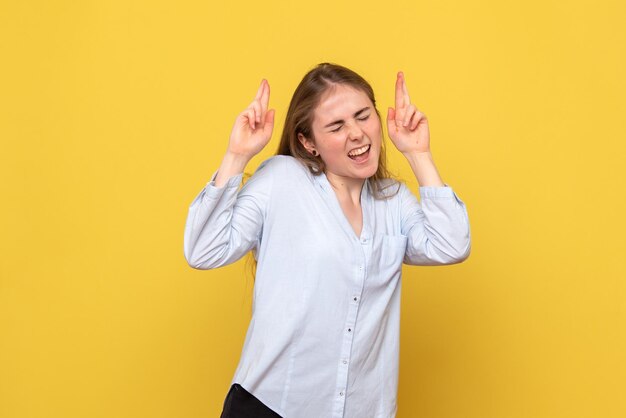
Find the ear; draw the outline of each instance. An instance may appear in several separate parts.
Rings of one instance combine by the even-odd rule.
[[[298,139],[300,142],[308,152],[313,154],[313,153],[315,149],[314,143],[305,137],[302,133],[298,133]]]

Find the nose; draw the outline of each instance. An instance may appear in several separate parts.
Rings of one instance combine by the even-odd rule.
[[[357,123],[351,123],[349,127],[349,135],[350,139],[357,140],[361,139],[363,136],[363,131]]]

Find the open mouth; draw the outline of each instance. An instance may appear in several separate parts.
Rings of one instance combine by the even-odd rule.
[[[348,155],[351,159],[357,162],[361,162],[367,160],[367,159],[369,155],[371,144],[367,144],[367,145],[351,151]]]

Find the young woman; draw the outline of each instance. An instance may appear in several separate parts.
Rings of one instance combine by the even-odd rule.
[[[387,124],[390,140],[407,159],[420,185],[421,204],[405,184],[392,179],[386,169],[382,124],[371,86],[358,74],[342,66],[323,62],[305,75],[292,97],[277,155],[265,160],[240,189],[242,174],[249,160],[266,146],[272,134],[275,110],[268,110],[270,86],[264,79],[252,103],[236,119],[222,164],[190,206],[184,236],[184,254],[189,265],[197,269],[212,269],[234,262],[252,250],[257,262],[252,315],[238,366],[224,404],[222,417],[309,417],[386,418],[395,416],[398,378],[401,275],[402,262],[412,265],[439,265],[459,263],[469,256],[471,244],[468,214],[464,203],[440,177],[431,156],[428,122],[425,116],[411,103],[403,74],[398,72],[395,89],[395,108],[388,109]]]

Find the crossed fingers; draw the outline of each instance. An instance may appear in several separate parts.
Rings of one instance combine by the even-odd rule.
[[[250,125],[253,130],[255,129],[257,124],[263,125],[268,107],[270,91],[269,84],[266,79],[263,79],[255,97],[255,98],[245,111]]]
[[[410,99],[403,72],[399,72],[396,80],[395,99],[396,110],[404,108],[410,104]]]
[[[401,126],[411,129],[409,130],[414,130],[423,116],[423,113],[418,110],[416,106],[411,103],[410,97],[403,72],[398,72],[395,88],[395,104],[396,108],[395,111],[397,116],[402,118]],[[396,123],[399,128],[400,121],[396,120]]]

